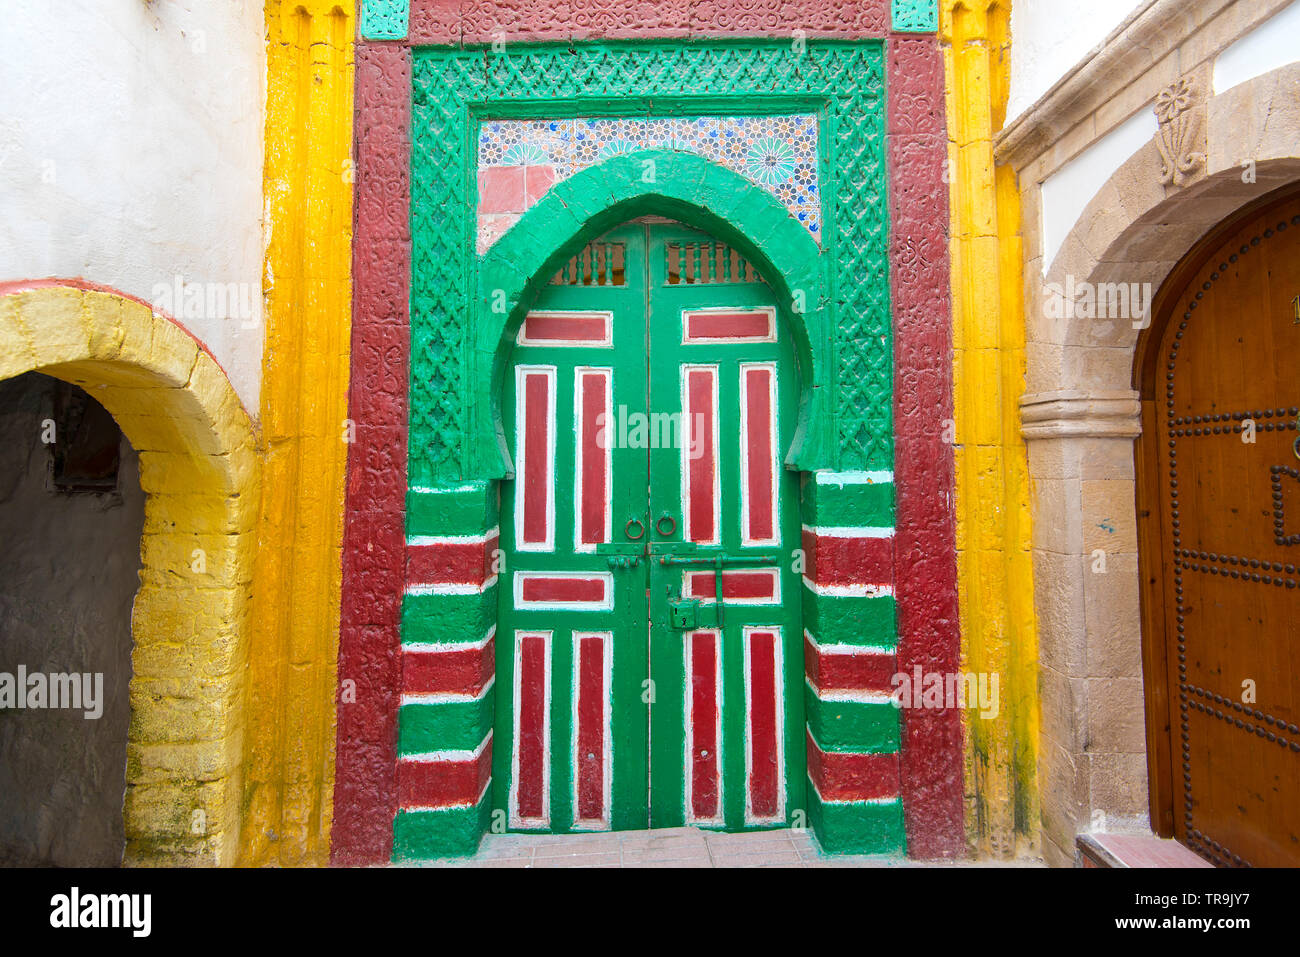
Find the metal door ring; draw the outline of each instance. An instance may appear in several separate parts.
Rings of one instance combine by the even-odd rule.
[[[656,524],[656,531],[663,537],[671,537],[676,531],[677,526],[675,520],[671,515],[665,514],[659,518]],[[670,527],[666,532],[663,528],[663,524],[666,520],[670,523]]]
[[[625,526],[625,535],[629,540],[638,541],[645,537],[645,524],[638,519],[634,517],[627,522]],[[633,535],[631,530],[634,523],[639,529],[638,534]]]

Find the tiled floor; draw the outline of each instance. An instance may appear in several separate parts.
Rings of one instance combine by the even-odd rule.
[[[822,856],[809,832],[788,830],[729,834],[686,828],[649,831],[604,833],[585,835],[489,835],[473,859],[428,862],[431,866],[482,867],[655,867],[670,868],[777,867],[899,867],[937,865],[890,857],[844,856]],[[1018,866],[1043,866],[1039,860],[1022,860],[1009,862],[985,862],[963,861],[936,866],[972,866],[979,863]]]

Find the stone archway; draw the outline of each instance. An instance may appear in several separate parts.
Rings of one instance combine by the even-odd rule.
[[[1148,765],[1153,733],[1144,725],[1144,624],[1139,581],[1141,536],[1137,506],[1135,441],[1143,430],[1137,365],[1150,317],[1065,318],[1067,291],[1118,283],[1156,291],[1206,235],[1255,201],[1300,178],[1300,114],[1278,92],[1300,83],[1299,63],[1242,84],[1201,104],[1208,144],[1203,165],[1182,187],[1161,185],[1161,150],[1154,139],[1131,156],[1092,198],[1039,283],[1027,282],[1026,309],[1029,344],[1021,416],[1034,488],[1034,570],[1039,619],[1041,708],[1055,743],[1043,748],[1040,761],[1045,827],[1059,841],[1101,819],[1168,831],[1148,784],[1157,780]]]
[[[141,484],[146,494],[141,574],[132,617],[133,651],[125,808],[126,864],[233,864],[239,839],[245,669],[250,651],[247,638],[258,493],[258,462],[249,418],[220,366],[188,332],[135,299],[77,281],[51,280],[0,285],[0,380],[34,370],[82,386],[111,413],[139,454]]]

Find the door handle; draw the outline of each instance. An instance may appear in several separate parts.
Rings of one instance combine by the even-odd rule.
[[[664,538],[668,538],[674,535],[677,529],[677,524],[675,519],[670,513],[664,512],[655,523],[655,528],[658,534]],[[666,521],[669,526],[667,530],[663,529]]]
[[[708,566],[714,569],[714,599],[711,607],[716,617],[716,626],[722,629],[725,625],[726,606],[723,573],[726,566],[768,566],[779,565],[781,561],[779,554],[771,553],[736,556],[716,552],[712,554],[660,554],[659,561],[662,566]],[[679,621],[698,621],[702,604],[697,602],[689,608],[683,607],[684,601],[677,599],[670,593],[669,609],[670,627],[680,630]]]

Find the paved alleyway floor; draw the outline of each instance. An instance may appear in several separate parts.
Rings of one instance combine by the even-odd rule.
[[[475,858],[429,862],[424,866],[485,867],[627,867],[688,868],[771,867],[961,867],[984,866],[1042,867],[1042,860],[1030,858],[1007,861],[920,862],[898,857],[825,855],[818,848],[809,830],[783,830],[741,833],[720,833],[687,827],[649,831],[612,832],[580,835],[537,835],[515,834],[488,835]]]

